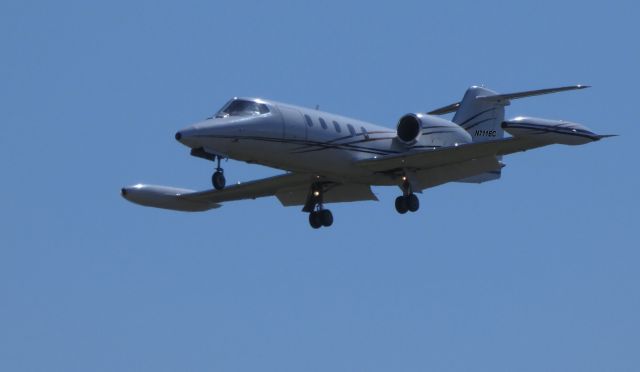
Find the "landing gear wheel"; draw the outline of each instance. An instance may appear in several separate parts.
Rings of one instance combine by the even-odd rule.
[[[409,209],[409,207],[407,199],[405,196],[398,196],[395,201],[395,207],[398,213],[403,214],[405,214]]]
[[[328,227],[332,225],[333,223],[333,218],[332,214],[330,210],[325,209],[317,212],[315,212],[319,214],[322,226]]]
[[[212,176],[212,183],[214,187],[217,190],[223,190],[226,184],[226,180],[224,176],[223,172],[218,170]]]
[[[405,197],[408,210],[411,212],[416,212],[419,208],[419,201],[418,197],[414,194],[413,193]]]
[[[322,221],[319,212],[315,211],[309,213],[309,222],[311,227],[315,229],[319,229],[322,225]]]

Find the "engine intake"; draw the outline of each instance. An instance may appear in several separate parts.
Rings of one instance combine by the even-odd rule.
[[[422,129],[422,122],[420,118],[415,114],[407,114],[401,117],[397,125],[397,136],[399,140],[406,144],[410,144],[416,141],[421,133]]]

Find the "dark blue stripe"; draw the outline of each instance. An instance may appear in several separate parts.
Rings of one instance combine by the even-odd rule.
[[[495,120],[497,118],[493,117],[490,117],[492,118],[488,118],[475,123],[465,128],[468,131],[472,128],[478,125],[491,120]]]
[[[472,116],[461,123],[457,125],[463,126],[462,127],[469,122],[474,119],[485,113],[486,113],[495,109],[496,108],[492,107],[488,109],[480,112],[475,115]]]
[[[561,124],[552,127],[543,125],[532,124],[526,123],[521,124],[508,124],[503,129],[527,129],[540,131],[540,133],[531,133],[534,134],[539,134],[552,133],[563,134],[582,137],[587,138],[594,140],[598,140],[601,138],[599,136],[589,131],[577,128],[565,127],[560,127]]]

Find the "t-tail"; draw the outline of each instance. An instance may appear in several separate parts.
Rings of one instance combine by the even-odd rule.
[[[454,122],[466,130],[471,136],[474,142],[480,142],[502,138],[504,133],[501,127],[505,113],[504,107],[508,104],[508,100],[501,100],[485,99],[488,97],[500,96],[495,92],[486,88],[475,86],[468,88],[452,120]]]
[[[481,142],[503,138],[504,132],[501,125],[504,120],[505,112],[504,108],[508,103],[508,101],[479,99],[482,97],[487,97],[496,96],[498,93],[483,87],[473,86],[467,89],[452,121],[462,127],[471,135],[473,142]],[[502,169],[498,169],[460,180],[460,182],[473,183],[480,183],[488,181],[495,180],[500,178]],[[498,162],[502,158],[498,157]]]
[[[505,125],[511,122],[505,122],[505,111],[504,107],[510,104],[510,100],[565,91],[589,88],[585,85],[574,85],[561,87],[501,94],[483,87],[473,86],[467,89],[461,101],[429,112],[429,114],[438,115],[455,112],[452,121],[462,127],[471,135],[473,142],[480,142],[503,139],[504,135],[504,128],[511,128]],[[478,175],[461,181],[478,183],[500,178],[501,170],[497,170]]]

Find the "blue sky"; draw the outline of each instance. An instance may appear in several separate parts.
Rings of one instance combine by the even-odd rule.
[[[0,165],[2,169],[0,227],[0,370],[13,371],[364,371],[637,370],[640,366],[640,313],[638,232],[637,116],[640,56],[637,2],[534,1],[348,3],[254,2],[47,2],[7,0],[0,3]],[[593,84],[592,89],[518,101],[508,107],[507,117],[521,114],[577,121],[601,133],[616,133],[622,136],[581,147],[550,147],[508,157],[501,181],[478,185],[452,184],[425,191],[419,213],[399,216],[392,206],[398,189],[376,188],[380,201],[332,206],[336,223],[331,229],[312,230],[298,208],[282,208],[275,199],[237,202],[207,213],[188,214],[138,207],[119,198],[120,186],[140,182],[208,189],[212,164],[193,157],[172,137],[176,130],[210,115],[232,96],[260,96],[351,116],[392,127],[407,112],[425,111],[459,100],[469,84],[483,84],[502,93],[576,83]],[[273,170],[230,161],[225,165],[228,183],[277,174]]]

